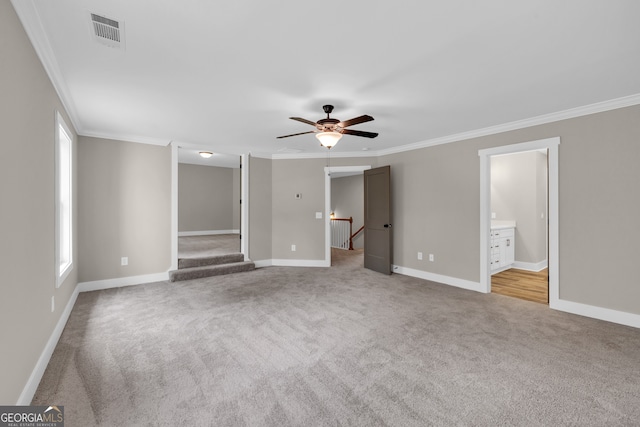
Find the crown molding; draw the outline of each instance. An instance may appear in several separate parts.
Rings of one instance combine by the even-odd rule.
[[[303,152],[297,153],[279,153],[257,152],[250,152],[251,157],[275,160],[309,159],[327,159],[328,155],[327,153],[307,153]],[[364,155],[358,152],[345,152],[341,153],[335,152],[330,152],[330,158],[344,158],[367,157],[377,157],[374,151],[368,151],[366,155]]]
[[[144,137],[136,135],[125,135],[117,134],[105,133],[90,131],[78,132],[79,136],[96,138],[114,140],[126,142],[131,142],[144,144],[162,146],[167,146],[173,141],[165,139],[148,137]]]
[[[34,0],[10,0],[36,52],[78,135],[84,136],[167,146],[171,140],[138,136],[121,135],[89,131],[82,127],[77,110],[61,72],[35,4]],[[470,131],[426,140],[406,145],[385,149],[362,152],[331,152],[330,157],[337,158],[377,157],[481,137],[593,114],[640,104],[640,93],[627,96],[521,120]],[[277,160],[282,159],[303,159],[326,158],[327,154],[319,153],[261,153],[250,153],[255,157]]]
[[[369,157],[376,157],[378,156],[375,151],[353,152],[338,152],[330,151],[332,152],[318,153],[281,153],[271,154],[269,158],[274,160],[287,159],[312,159],[316,158],[320,159],[333,158],[346,158]],[[256,157],[260,157],[260,153],[252,156]]]
[[[57,61],[38,12],[33,0],[10,0],[13,6],[35,51],[47,74],[77,133],[81,134],[83,130],[80,123],[79,117],[68,88],[62,75],[59,65]]]
[[[556,112],[485,128],[446,136],[427,140],[416,143],[381,150],[377,151],[377,155],[381,156],[409,151],[485,136],[526,128],[559,121],[617,109],[636,105],[640,104],[640,94],[637,94],[623,97]]]
[[[534,117],[470,131],[444,136],[406,145],[373,151],[359,152],[331,153],[331,157],[336,158],[363,157],[378,157],[446,144],[530,127],[584,116],[632,106],[640,105],[640,94],[632,95],[547,114]],[[325,158],[326,155],[319,153],[297,153],[275,154],[258,153],[251,156],[269,159],[298,159]]]

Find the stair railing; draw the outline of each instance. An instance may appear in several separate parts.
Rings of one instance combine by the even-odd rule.
[[[352,232],[353,218],[349,217],[350,218],[331,218],[331,246],[336,248],[354,250],[353,241],[359,233],[361,233],[364,229],[364,225],[358,229],[355,233]]]
[[[331,246],[337,248],[344,249],[353,250],[352,239],[351,241],[353,219],[350,217],[348,218],[331,218]]]
[[[353,241],[353,240],[358,234],[364,230],[364,225],[363,225],[354,233],[350,236],[351,241]],[[352,247],[352,244],[351,245]]]

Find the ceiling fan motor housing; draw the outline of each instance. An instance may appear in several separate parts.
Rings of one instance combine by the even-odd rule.
[[[338,119],[331,118],[328,118],[324,119],[318,120],[317,124],[317,128],[320,130],[328,131],[332,131],[336,129],[336,125],[340,122]]]

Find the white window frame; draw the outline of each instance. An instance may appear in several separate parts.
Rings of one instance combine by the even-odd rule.
[[[73,194],[73,134],[60,113],[56,111],[55,130],[55,253],[56,287],[60,287],[73,269],[73,257],[74,251],[73,236],[73,209],[74,205]]]

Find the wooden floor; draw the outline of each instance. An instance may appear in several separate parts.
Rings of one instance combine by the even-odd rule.
[[[539,303],[548,304],[548,268],[538,272],[534,272],[516,269],[509,269],[492,276],[491,283],[491,291],[494,293],[518,298]]]

